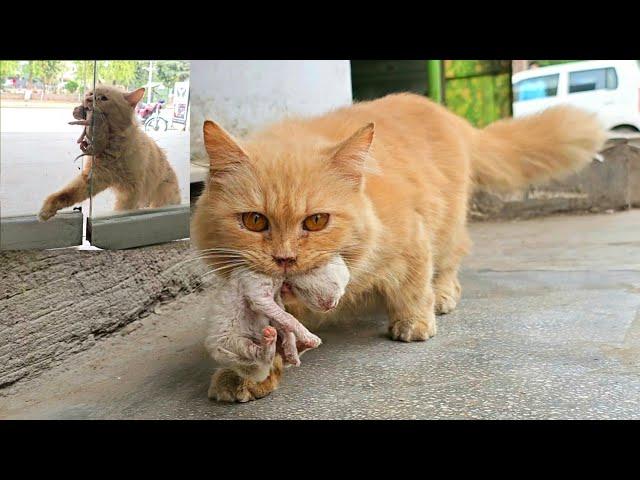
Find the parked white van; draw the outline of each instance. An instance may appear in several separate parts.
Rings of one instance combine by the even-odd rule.
[[[513,109],[514,117],[521,116],[540,111],[551,106],[561,104],[571,104],[597,113],[606,128],[611,130],[640,131],[640,60],[594,60],[568,63],[532,69],[514,74],[512,79],[514,100]]]

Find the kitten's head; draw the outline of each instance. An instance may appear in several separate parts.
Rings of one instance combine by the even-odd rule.
[[[145,88],[140,88],[131,92],[124,91],[116,87],[103,85],[97,85],[94,92],[92,89],[85,94],[84,106],[88,108],[94,108],[94,103],[96,109],[103,112],[106,116],[110,125],[117,127],[124,128],[128,127],[133,121],[135,124],[135,107],[139,101],[144,97]]]
[[[348,263],[361,257],[368,242],[373,209],[364,193],[364,175],[369,159],[368,153],[374,136],[373,124],[366,125],[340,143],[329,143],[301,128],[257,136],[242,146],[214,122],[208,121],[204,125],[204,142],[210,161],[209,179],[205,190],[198,201],[192,224],[191,235],[194,245],[205,253],[207,262],[222,273],[234,268],[247,268],[273,276],[283,276],[306,272],[327,262],[336,254],[341,254]]]

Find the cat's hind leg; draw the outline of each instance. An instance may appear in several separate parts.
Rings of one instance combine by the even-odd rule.
[[[165,176],[153,193],[149,206],[152,208],[157,208],[169,205],[179,205],[181,202],[180,190],[177,178],[173,170],[168,164]]]
[[[116,190],[116,201],[114,206],[114,210],[118,212],[136,210],[140,208],[140,198],[139,194],[134,187],[133,189],[126,189]]]
[[[433,287],[435,295],[435,310],[436,314],[445,314],[449,313],[455,309],[461,297],[461,286],[458,277],[458,272],[460,264],[464,256],[466,256],[470,248],[471,242],[466,230],[466,226],[462,225],[458,231],[454,233],[435,261],[435,271],[433,281]]]

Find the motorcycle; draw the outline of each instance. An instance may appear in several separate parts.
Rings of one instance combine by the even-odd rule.
[[[164,106],[164,100],[160,100],[159,102],[146,104],[140,103],[136,106],[136,113],[141,122],[144,126],[145,131],[152,130],[158,131],[161,130],[166,131],[168,127],[168,121],[160,116],[160,111]]]

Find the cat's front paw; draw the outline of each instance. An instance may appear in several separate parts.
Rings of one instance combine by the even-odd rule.
[[[44,222],[48,220],[52,217],[57,213],[58,209],[53,206],[47,202],[43,206],[39,212],[37,217],[39,221]]]
[[[248,387],[248,380],[241,378],[235,371],[228,369],[219,369],[212,376],[208,394],[208,398],[221,402],[228,402],[232,403],[236,402],[243,403],[257,399],[251,392]]]
[[[406,342],[421,341],[425,341],[436,334],[436,326],[435,317],[430,321],[411,319],[398,320],[392,323],[389,327],[389,332],[393,340]]]

